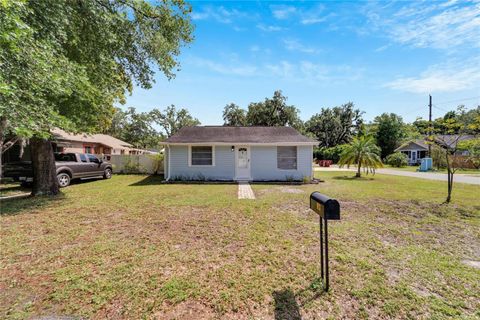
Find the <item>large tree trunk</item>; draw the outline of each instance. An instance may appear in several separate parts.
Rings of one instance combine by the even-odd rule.
[[[33,184],[32,195],[36,196],[39,195],[55,195],[59,193],[59,188],[57,179],[53,148],[50,141],[36,137],[31,139],[30,140],[31,152],[33,171]]]

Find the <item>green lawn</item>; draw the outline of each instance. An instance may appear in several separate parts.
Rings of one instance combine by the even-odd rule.
[[[389,165],[385,165],[385,168],[399,170],[405,171],[416,172],[419,167],[420,166],[409,166],[403,167],[397,168],[399,167],[393,167]],[[476,175],[480,175],[480,170],[476,169],[458,169],[455,173],[461,174]],[[442,169],[438,170],[434,170],[429,172],[436,173],[447,173],[447,169]]]
[[[42,198],[13,200],[1,203],[0,256],[0,318],[22,319],[37,316],[67,316],[93,318],[139,319],[144,318],[177,319],[228,318],[239,319],[270,318],[282,319],[319,318],[339,319],[418,318],[442,319],[451,318],[478,319],[480,307],[480,269],[474,265],[480,260],[480,199],[478,186],[459,184],[455,186],[453,204],[442,205],[446,190],[446,183],[380,174],[360,179],[351,179],[352,172],[321,172],[323,184],[298,186],[253,184],[257,200],[236,200],[237,185],[163,185],[158,178],[137,175],[115,176],[111,179],[77,183],[63,190],[63,195],[54,199]],[[308,209],[308,196],[314,189],[338,198],[342,208],[342,220],[330,223],[331,292],[321,295],[319,277],[318,217]]]

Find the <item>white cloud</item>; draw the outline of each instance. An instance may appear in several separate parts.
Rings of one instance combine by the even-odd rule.
[[[201,68],[205,68],[220,74],[226,75],[243,76],[254,76],[257,72],[257,67],[253,65],[247,64],[241,64],[233,62],[227,64],[221,63],[206,59],[195,57],[188,60],[188,62],[196,66]]]
[[[285,20],[294,17],[304,25],[308,25],[320,23],[325,21],[336,15],[332,13],[326,15],[322,14],[325,8],[324,5],[320,4],[315,6],[306,8],[284,5],[271,5],[270,8],[273,16],[277,19],[281,20]]]
[[[385,32],[393,41],[398,43],[422,48],[427,47],[452,50],[461,47],[480,47],[480,2],[459,2],[452,1],[448,2],[411,2],[399,9],[392,6],[379,6],[370,3],[365,9],[366,15],[370,24],[376,32]]]
[[[384,45],[379,47],[374,50],[376,52],[381,52],[389,48],[390,46],[390,44],[386,44],[388,45]]]
[[[261,77],[277,79],[308,84],[343,84],[347,82],[359,80],[363,76],[364,69],[360,68],[354,68],[348,65],[332,65],[320,64],[305,60],[301,61],[293,61],[281,60],[277,62],[261,63],[256,65],[242,62],[236,59],[225,59],[226,62],[219,62],[207,59],[196,57],[192,57],[186,61],[187,63],[214,73],[228,76],[249,78],[247,77]],[[257,52],[262,51],[261,47],[253,46],[250,51]]]
[[[270,25],[258,24],[257,27],[259,29],[266,32],[272,32],[281,31],[285,29],[279,26]]]
[[[281,61],[277,64],[270,64],[266,65],[266,68],[273,76],[285,78],[290,78],[294,77],[294,73],[295,67],[294,65],[286,61]]]
[[[250,47],[250,51],[255,52],[256,52],[260,51],[260,47],[258,45],[254,45]]]
[[[266,66],[269,73],[271,73],[271,76],[278,77],[291,81],[309,84],[343,84],[347,82],[359,80],[362,76],[364,69],[362,68],[354,68],[348,65],[332,65],[320,64],[305,60],[303,61],[295,62],[281,61],[276,64],[270,64]]]
[[[409,92],[418,93],[449,92],[465,90],[477,87],[480,92],[480,58],[476,58],[469,61],[456,62],[437,65],[432,66],[418,76],[414,77],[402,77],[386,84],[385,87]]]
[[[191,16],[193,20],[205,20],[212,19],[220,23],[229,24],[233,22],[237,18],[241,18],[246,16],[246,14],[238,10],[234,9],[227,9],[221,5],[220,7],[204,6],[201,11],[196,12],[192,12]]]
[[[283,42],[285,46],[286,49],[292,51],[298,51],[300,52],[313,54],[319,52],[319,50],[308,46],[304,45],[297,40],[295,39],[284,39]]]
[[[283,5],[274,5],[270,6],[273,16],[277,19],[288,19],[292,14],[296,13],[297,9],[293,6]]]

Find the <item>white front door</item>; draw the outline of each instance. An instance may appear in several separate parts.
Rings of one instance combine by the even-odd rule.
[[[246,180],[250,179],[250,148],[247,146],[238,146],[236,149],[236,179],[239,180],[246,179]]]
[[[411,159],[413,163],[416,163],[417,159],[417,151],[412,151],[411,155]]]

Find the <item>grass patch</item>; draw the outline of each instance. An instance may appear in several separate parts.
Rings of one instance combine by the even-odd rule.
[[[475,318],[480,307],[480,270],[462,261],[479,261],[480,233],[480,203],[477,186],[462,184],[455,185],[452,204],[443,206],[447,183],[378,174],[360,179],[349,179],[351,172],[317,172],[325,182],[317,185],[287,186],[256,184],[252,186],[257,197],[254,201],[236,200],[237,185],[161,185],[160,178],[137,175],[114,176],[111,180],[101,180],[78,183],[64,189],[61,197],[20,199],[1,203],[0,253],[0,318],[20,319],[44,315],[71,316],[90,318],[154,318],[160,316],[182,318],[194,310],[196,317],[269,318],[285,319],[318,318]],[[318,217],[308,209],[308,197],[312,191],[320,191],[340,200],[343,220],[330,223],[331,291],[322,295],[319,279]]]

